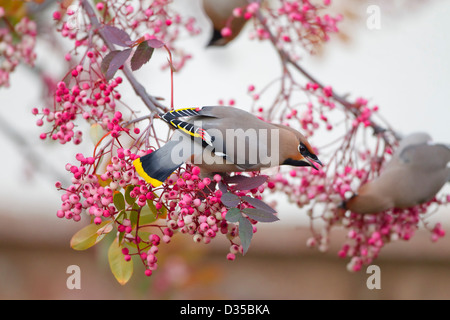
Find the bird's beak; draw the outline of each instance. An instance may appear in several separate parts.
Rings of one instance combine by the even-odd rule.
[[[320,160],[316,157],[315,158],[308,156],[306,157],[305,158],[306,162],[308,162],[310,166],[317,170],[319,170],[314,164],[314,162],[320,165],[320,166],[324,166],[323,165]]]

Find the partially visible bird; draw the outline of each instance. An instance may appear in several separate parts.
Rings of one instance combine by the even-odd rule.
[[[203,0],[203,9],[210,20],[212,24],[213,30],[211,38],[207,46],[224,46],[237,37],[237,36],[243,28],[247,20],[242,17],[233,17],[233,10],[236,8],[248,5],[248,0]],[[231,31],[231,35],[223,37],[222,31],[225,27],[229,27]]]
[[[237,108],[217,106],[206,106],[201,108],[190,108],[171,111],[164,114],[160,114],[160,118],[177,129],[168,142],[158,150],[136,159],[133,163],[139,175],[155,187],[160,185],[180,166],[185,162],[189,161],[201,168],[202,174],[232,172],[255,171],[265,168],[282,165],[301,166],[310,166],[317,169],[314,163],[322,165],[306,138],[297,130],[283,125],[268,123],[245,111]]]
[[[360,187],[356,194],[342,204],[343,208],[361,214],[379,213],[392,208],[406,209],[430,201],[450,179],[450,146],[431,142],[431,137],[425,133],[414,133],[401,140],[397,149],[378,177]]]

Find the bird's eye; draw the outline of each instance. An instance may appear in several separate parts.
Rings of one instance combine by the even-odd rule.
[[[299,152],[302,154],[306,151],[306,147],[304,145],[300,144],[298,147]]]

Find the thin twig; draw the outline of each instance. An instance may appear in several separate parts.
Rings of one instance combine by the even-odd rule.
[[[148,94],[143,86],[134,76],[132,72],[128,67],[129,66],[124,65],[122,70],[125,76],[128,80],[133,88],[135,92],[142,100],[147,108],[153,113],[167,112],[169,109],[163,105],[158,102],[156,98]],[[102,29],[102,26],[97,17],[96,14],[88,0],[81,0],[81,4],[84,9],[85,10],[93,28],[103,40],[108,48],[112,51],[115,50],[114,44],[113,44],[106,38]]]
[[[271,42],[279,55],[282,62],[285,67],[288,64],[292,66],[310,81],[318,85],[323,90],[324,86],[319,80],[314,77],[308,72],[297,62],[292,59],[283,49],[279,47],[276,38],[268,26],[260,10],[257,11],[256,16],[258,20],[268,34]],[[355,117],[359,116],[360,112],[355,106],[355,105],[343,97],[337,94],[333,90],[332,94],[332,98],[340,104]],[[388,130],[371,120],[370,121],[370,125],[373,129],[375,134],[383,133]],[[391,145],[390,144],[386,136],[382,134],[383,139],[387,145]]]

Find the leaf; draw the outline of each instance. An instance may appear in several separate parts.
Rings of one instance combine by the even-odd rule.
[[[114,226],[112,222],[113,221],[109,221],[110,223],[104,226],[97,230],[97,234],[100,236],[101,235],[105,235],[109,233],[113,230]]]
[[[153,200],[147,200],[147,204],[153,213],[154,211],[158,218],[162,218],[162,219],[166,218],[167,213],[167,209],[163,206],[162,207],[159,211],[157,210]],[[153,193],[156,199],[157,195],[154,193]]]
[[[123,231],[124,232],[120,232],[119,235],[119,240],[118,238],[119,243],[122,243],[123,241],[124,235],[125,237],[125,232]]]
[[[129,212],[129,219],[131,223],[131,226],[134,228],[137,223],[138,212],[133,210]]]
[[[280,219],[272,213],[263,210],[251,208],[245,208],[241,211],[251,218],[257,221],[264,222],[272,222],[277,221]]]
[[[150,60],[154,51],[154,48],[149,46],[147,41],[142,41],[138,46],[132,57],[130,62],[132,71],[135,71],[142,67],[142,66]]]
[[[13,26],[17,24],[23,17],[27,15],[27,8],[26,4],[22,1],[0,0],[0,7],[2,7],[3,8],[5,12],[5,16]],[[12,34],[14,37],[14,33],[9,33]]]
[[[133,185],[129,185],[126,187],[125,194],[125,199],[127,203],[127,204],[132,205],[135,203],[136,199],[132,197],[131,196],[130,194],[132,190],[133,190],[135,186]]]
[[[167,216],[167,210],[165,206],[162,206],[162,208],[156,211],[159,212],[158,217],[160,219],[165,219]],[[153,202],[152,203],[154,206]]]
[[[102,124],[96,123],[95,123],[91,125],[89,133],[90,135],[91,141],[92,141],[94,145],[97,145],[98,143],[106,133],[106,132],[101,125]]]
[[[165,44],[161,41],[157,39],[150,39],[146,41],[149,47],[156,48],[160,48],[164,46]]]
[[[240,202],[240,198],[234,194],[230,192],[225,192],[227,193],[222,194],[221,199],[222,202],[225,206],[230,207],[236,207]]]
[[[227,179],[227,183],[236,183],[235,187],[239,190],[249,190],[257,188],[268,180],[268,176],[260,175],[261,176],[249,177],[241,175],[237,175],[239,176],[234,176]]]
[[[117,222],[122,223],[125,213],[125,211],[124,210],[120,210],[118,214],[116,215],[115,220]]]
[[[124,256],[122,252],[122,248],[119,244],[116,238],[111,244],[108,251],[108,259],[111,270],[117,281],[122,285],[126,284],[130,279],[132,275],[133,271],[133,260],[125,261]]]
[[[105,76],[107,80],[108,80],[112,79],[115,74],[120,67],[124,64],[130,55],[132,51],[132,48],[121,51],[119,50],[115,50],[108,53],[104,58],[101,64],[101,69]]]
[[[109,224],[111,224],[111,221],[104,221],[98,225],[92,223],[86,226],[74,234],[70,242],[71,248],[78,251],[85,250],[93,246],[103,239],[106,234],[107,234],[106,229],[107,228],[103,229],[103,232],[98,232]]]
[[[131,45],[132,41],[130,37],[125,31],[113,26],[104,26],[103,29],[103,34],[106,39],[114,44],[124,47],[128,47]]]
[[[243,252],[244,256],[245,254],[248,250],[253,234],[253,230],[252,225],[248,219],[242,216],[241,216],[239,220],[239,237],[243,248]]]
[[[218,187],[219,189],[223,194],[227,192],[227,186],[221,181],[218,182]]]
[[[234,175],[236,176],[226,177],[225,180],[226,182],[231,184],[235,184],[238,183],[243,182],[250,178],[250,177],[243,175]]]
[[[245,201],[254,207],[261,210],[271,213],[274,213],[278,212],[261,200],[247,196],[242,196],[241,199]]]
[[[142,225],[149,224],[157,220],[158,216],[158,213],[156,208],[152,201],[148,200],[147,205],[142,208],[141,211],[139,223]]]
[[[114,205],[118,211],[121,211],[125,209],[125,200],[123,194],[120,192],[116,192],[113,197],[113,201]]]
[[[228,210],[226,215],[225,218],[228,221],[234,223],[238,222],[239,220],[242,216],[241,211],[237,208],[232,208]]]
[[[98,179],[98,184],[99,182],[100,186],[105,187],[110,185],[111,180],[109,177],[108,179],[104,181],[101,177],[102,176],[98,174],[94,174],[96,175]]]

